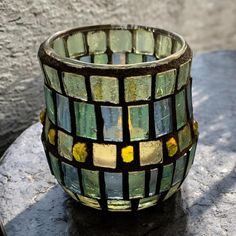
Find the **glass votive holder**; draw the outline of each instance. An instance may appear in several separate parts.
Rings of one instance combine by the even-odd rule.
[[[180,187],[189,171],[194,159],[198,135],[198,126],[193,117],[191,87],[192,79],[190,73],[192,54],[190,47],[182,37],[174,33],[156,28],[131,25],[124,26],[116,25],[100,25],[96,26],[78,28],[56,33],[48,39],[40,46],[38,54],[44,77],[44,87],[46,107],[46,112],[41,112],[41,120],[43,125],[42,140],[51,172],[56,178],[58,182],[69,195],[83,204],[93,208],[111,211],[135,211],[153,206],[171,197]]]

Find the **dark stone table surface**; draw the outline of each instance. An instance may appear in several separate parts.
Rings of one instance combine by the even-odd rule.
[[[69,198],[57,184],[49,172],[40,139],[41,125],[37,123],[26,130],[10,147],[5,154],[5,158],[0,165],[0,215],[8,236],[20,236],[89,235],[118,235],[162,235],[218,235],[236,235],[236,175],[235,171],[236,153],[236,51],[217,51],[194,56],[192,73],[193,79],[193,96],[195,117],[199,121],[200,131],[199,143],[194,164],[181,190],[173,197],[160,206],[136,213],[105,213],[82,206]]]

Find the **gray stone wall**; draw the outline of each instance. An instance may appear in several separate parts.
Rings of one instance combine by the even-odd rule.
[[[236,35],[235,29],[236,15],[236,3],[232,0],[127,0],[29,0],[14,1],[6,0],[0,0],[0,103],[0,154],[9,143],[23,130],[36,120],[40,110],[43,106],[42,81],[40,75],[40,71],[37,59],[37,51],[40,43],[53,33],[59,30],[79,26],[110,23],[119,24],[124,24],[129,23],[154,26],[175,31],[183,35],[191,45],[195,52],[220,49],[235,49]]]

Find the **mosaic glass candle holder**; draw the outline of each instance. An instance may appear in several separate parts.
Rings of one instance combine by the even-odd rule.
[[[44,77],[44,89],[46,105],[46,111],[41,113],[41,120],[43,125],[42,140],[51,172],[63,188],[71,197],[85,205],[96,209],[112,211],[135,211],[153,206],[171,197],[180,187],[189,171],[194,159],[198,136],[198,126],[193,116],[191,89],[192,79],[190,73],[192,54],[190,47],[182,37],[174,33],[157,28],[129,25],[125,26],[113,25],[102,25],[74,29],[56,33],[40,45],[38,54]]]

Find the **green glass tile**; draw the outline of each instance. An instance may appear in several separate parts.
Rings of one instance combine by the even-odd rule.
[[[145,177],[145,171],[139,171],[137,172],[130,172],[128,173],[129,191],[129,197],[130,199],[137,198],[143,198],[144,196]]]
[[[185,154],[186,155],[182,156],[178,159],[177,158],[174,174],[173,181],[172,185],[176,185],[175,184],[182,181],[184,176],[184,174],[186,163],[186,159],[187,155]]]
[[[98,53],[102,53],[106,51],[107,47],[106,39],[106,35],[105,32],[101,31],[96,31],[92,32],[88,32],[87,36],[87,40],[89,51],[90,53],[94,53],[94,54]]]
[[[128,113],[129,117],[128,120],[130,135],[130,140],[132,141],[139,140],[143,140],[148,139],[149,135],[149,114],[148,105],[140,105],[138,106],[129,106],[128,109]]]
[[[182,88],[186,83],[187,85],[188,77],[189,79],[190,67],[190,61],[189,61],[185,63],[181,65],[180,65],[179,69],[178,80],[178,90]]]
[[[165,71],[166,72],[157,73],[156,77],[155,86],[155,98],[158,98],[169,95],[174,93],[176,80],[176,71],[174,68],[173,70]]]
[[[140,54],[132,53],[128,53],[127,56],[127,64],[131,64],[140,63],[142,62],[142,55]]]
[[[56,91],[61,93],[61,90],[60,83],[58,75],[57,70],[53,68],[46,65],[43,65],[45,73],[46,73],[47,79],[49,83],[49,86],[56,90]]]
[[[187,175],[193,163],[196,150],[197,143],[194,143],[190,150],[189,156],[188,163],[186,171],[186,175]]]
[[[81,169],[82,181],[83,188],[84,190],[84,194],[89,197],[96,198],[100,199],[100,195],[99,178],[99,173],[98,171],[94,171],[85,169]]]
[[[63,173],[65,186],[70,190],[75,193],[80,194],[81,192],[79,178],[78,173],[78,169],[75,167],[66,163],[62,162],[61,161]]]
[[[172,115],[171,98],[166,98],[168,99],[165,99],[154,102],[154,117],[155,127],[156,137],[159,137],[163,135],[167,134],[171,132],[173,128],[172,125]]]
[[[73,157],[72,159],[72,149],[73,141],[73,137],[59,130],[58,133],[58,151],[60,155],[67,159],[72,161]]]
[[[86,51],[84,44],[84,35],[81,33],[77,33],[68,37],[67,42],[67,46],[70,58],[71,57],[76,57],[85,53]]]
[[[181,48],[182,47],[181,43],[176,40],[174,40],[173,43],[173,52],[178,52]]]
[[[76,133],[78,136],[85,137],[93,139],[96,139],[97,135],[96,136],[97,130],[96,121],[94,105],[81,102],[74,102],[74,106],[76,121]]]
[[[125,100],[126,102],[144,100],[150,100],[151,98],[151,75],[147,75],[143,76],[138,76],[130,77],[126,77],[124,81],[125,91]]]
[[[124,53],[113,53],[112,56],[112,64],[126,64],[126,54]]]
[[[104,140],[109,141],[121,141],[123,140],[122,123],[122,108],[120,107],[105,106],[101,106],[102,117],[104,122],[104,126],[103,130],[104,136]]]
[[[108,58],[107,54],[95,54],[94,57],[94,63],[99,64],[107,64],[108,62]]]
[[[152,55],[154,51],[154,42],[153,33],[150,31],[149,31],[142,29],[137,29],[135,33],[135,49],[136,53],[145,54],[147,54]]]
[[[62,183],[61,178],[60,164],[58,158],[56,158],[53,154],[49,152],[49,156],[51,164],[53,174],[59,183]]]
[[[123,197],[122,173],[112,173],[106,172],[104,173],[106,189],[106,194],[108,199],[122,199]]]
[[[126,30],[110,30],[109,36],[110,44],[110,49],[114,52],[130,52],[132,48],[132,35],[130,31]]]
[[[55,111],[53,99],[52,95],[52,91],[45,86],[44,87],[45,100],[46,106],[46,110],[48,118],[52,121],[51,122],[55,124]]]
[[[188,123],[185,127],[178,132],[179,145],[180,151],[184,150],[186,148],[190,145],[192,141],[191,136],[191,132],[189,124]]]
[[[138,207],[138,210],[144,209],[149,207],[154,206],[156,205],[158,201],[160,196],[159,195],[155,195],[155,196],[148,197],[146,198],[140,199]]]
[[[176,94],[175,98],[176,114],[177,125],[177,129],[181,128],[185,123],[186,125],[187,120],[186,111],[185,92],[185,90],[182,90],[182,91],[177,94]]]
[[[179,187],[180,187],[180,183],[175,184],[177,185],[172,186],[170,190],[168,192],[164,199],[165,200],[166,200],[171,197],[174,193],[176,193]]]
[[[63,38],[57,38],[53,43],[53,48],[57,54],[61,56],[61,57],[65,57],[66,56],[65,51],[64,42]]]
[[[155,52],[157,57],[159,58],[163,58],[168,56],[171,55],[172,47],[172,41],[171,37],[165,35],[161,35],[161,34],[157,36],[156,41],[156,45]]]
[[[92,96],[94,101],[101,101],[115,103],[119,103],[119,93],[118,82],[117,78],[112,77],[100,76],[91,76],[90,79]]]
[[[86,101],[87,99],[87,94],[85,82],[85,77],[81,75],[73,74],[74,73],[63,72],[63,81],[64,89],[67,95],[73,97],[81,99]]]
[[[192,100],[192,95],[191,84],[189,83],[187,87],[187,102],[189,115],[190,119],[193,117],[193,113]]]
[[[160,193],[166,191],[170,189],[172,181],[173,169],[173,165],[171,162],[171,164],[163,166],[163,170],[161,182],[160,187]]]
[[[157,182],[158,170],[156,167],[155,169],[151,169],[150,174],[149,190],[149,196],[151,196],[155,195],[156,191]]]
[[[59,94],[56,94],[57,110],[57,122],[58,126],[68,131],[69,133],[71,130],[71,119],[70,114],[69,101],[68,97],[63,96]]]
[[[125,200],[107,200],[107,203],[108,211],[131,211],[131,201]]]

